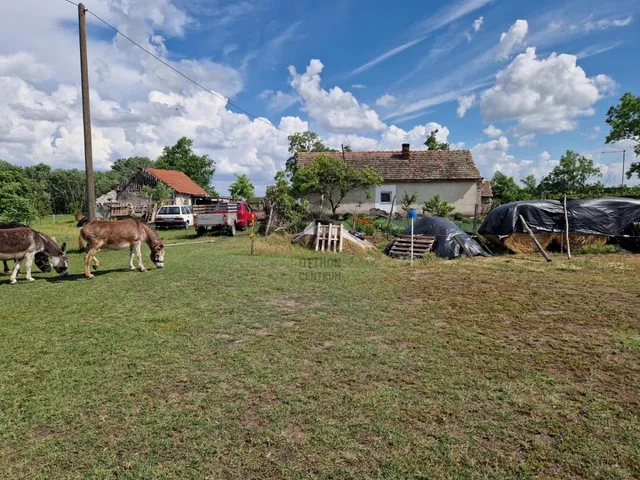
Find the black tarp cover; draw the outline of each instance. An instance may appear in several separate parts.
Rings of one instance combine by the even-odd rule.
[[[414,235],[428,235],[436,237],[433,248],[433,252],[439,257],[448,259],[457,258],[465,254],[464,252],[453,236],[458,236],[474,256],[489,256],[478,242],[460,229],[452,222],[444,218],[436,217],[421,217],[414,224]],[[408,227],[402,234],[411,235],[411,227]],[[386,247],[388,253],[391,244]]]
[[[576,233],[604,235],[613,237],[623,235],[624,230],[632,223],[640,221],[640,199],[624,197],[616,198],[582,199],[567,200],[567,208],[570,232]],[[522,215],[531,228],[537,232],[563,232],[565,228],[564,208],[561,202],[553,200],[535,200],[514,202],[500,206],[490,212],[478,231],[482,235],[489,235],[506,236],[515,232],[520,233],[525,232],[518,216]]]

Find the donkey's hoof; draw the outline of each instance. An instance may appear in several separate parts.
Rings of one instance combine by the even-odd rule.
[[[135,271],[136,269],[136,267],[132,266],[130,267],[130,271]]]
[[[25,279],[28,280],[26,281],[33,282],[34,280],[34,278],[30,277],[29,277]]]
[[[92,267],[94,271],[98,269],[98,266],[97,265],[93,265]]]
[[[91,280],[92,279],[94,278],[94,275],[90,274],[88,276],[87,274],[87,279]]]
[[[17,283],[17,280],[14,279],[10,281],[10,284],[14,284]]]
[[[140,271],[143,272],[147,272],[147,269],[145,268],[141,268]]]

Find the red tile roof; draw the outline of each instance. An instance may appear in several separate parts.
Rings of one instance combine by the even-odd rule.
[[[145,168],[146,171],[168,186],[175,190],[178,193],[196,196],[208,196],[207,192],[184,173],[179,171],[151,168]]]
[[[482,178],[477,168],[469,150],[435,150],[431,151],[423,150],[413,150],[406,156],[399,151],[378,151],[344,152],[346,163],[358,169],[366,167],[374,167],[385,181],[426,181],[449,180],[478,180]],[[308,165],[318,156],[322,153],[312,152],[299,152],[298,157],[298,166],[303,167]],[[342,152],[337,153],[324,153],[326,155],[332,155],[342,159]]]

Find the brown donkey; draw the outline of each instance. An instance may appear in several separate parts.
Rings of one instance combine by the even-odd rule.
[[[146,271],[142,259],[140,247],[142,242],[147,243],[151,250],[151,260],[157,268],[163,268],[164,252],[164,246],[161,239],[157,237],[154,231],[145,224],[134,220],[121,220],[117,221],[95,220],[85,225],[81,231],[82,238],[88,243],[85,261],[85,276],[90,279],[94,277],[89,271],[92,259],[96,270],[99,266],[99,262],[94,255],[103,248],[117,250],[130,248],[130,269],[135,270],[133,262],[134,254],[138,260],[138,265],[141,271]]]

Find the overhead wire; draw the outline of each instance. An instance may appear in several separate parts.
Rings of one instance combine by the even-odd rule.
[[[230,101],[222,95],[209,89],[159,57],[110,24],[95,13],[87,8],[86,11],[106,26],[152,57],[159,62],[187,80],[206,92],[223,100],[230,106],[256,120],[266,124],[285,134],[290,135],[290,132],[281,129],[281,128],[267,120],[255,115]],[[68,3],[78,6],[79,5],[69,0],[64,0]]]

